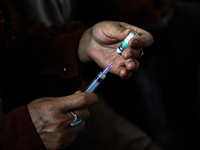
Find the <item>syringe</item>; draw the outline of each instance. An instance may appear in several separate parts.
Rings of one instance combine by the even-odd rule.
[[[91,93],[95,91],[96,89],[106,77],[107,72],[109,71],[112,66],[114,61],[110,63],[103,71],[104,72],[100,72],[90,84],[86,89],[85,92]]]
[[[100,72],[90,84],[86,89],[85,92],[91,93],[95,91],[96,89],[106,77],[107,72],[109,71],[113,64],[113,63],[118,56],[113,60],[114,61],[110,63],[103,71],[104,72]],[[128,43],[130,39],[136,36],[140,36],[134,31],[132,31],[132,33],[131,31],[127,37],[126,37],[122,43],[122,45],[116,49],[116,51],[120,56],[122,52],[125,48],[129,47]]]

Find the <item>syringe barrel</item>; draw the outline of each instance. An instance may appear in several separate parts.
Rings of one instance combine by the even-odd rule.
[[[90,84],[86,89],[85,92],[91,93],[95,91],[96,89],[101,83],[105,78],[107,76],[102,72],[100,72]]]

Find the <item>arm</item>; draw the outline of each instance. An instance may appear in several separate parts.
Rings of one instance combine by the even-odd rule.
[[[45,147],[36,130],[28,112],[27,106],[25,105],[24,105],[0,117],[0,149],[4,150],[17,149],[36,149],[45,150]]]
[[[84,129],[85,125],[84,120],[89,116],[89,112],[87,106],[91,105],[97,102],[97,98],[96,94],[92,93],[82,93],[78,92],[74,94],[64,97],[51,98],[49,97],[41,98],[33,101],[27,105],[18,108],[0,117],[0,134],[1,132],[0,141],[0,147],[2,150],[19,149],[37,149],[41,150],[50,149],[61,149],[66,147],[70,145],[76,138],[78,133]],[[73,110],[83,121],[80,125],[71,128],[70,123],[73,122],[74,117],[69,112]]]
[[[82,34],[85,30],[85,27],[80,22],[71,22],[63,24],[58,24],[51,27],[52,28],[47,27],[41,22],[29,20],[25,20],[9,5],[1,1],[0,10],[1,8],[0,19],[1,20],[0,25],[0,50],[1,58],[0,56],[1,64],[1,73],[0,75],[1,89],[4,96],[4,105],[6,108],[5,112],[7,112],[30,101],[39,97],[50,96],[61,96],[74,93],[77,87],[81,72],[79,62],[77,55],[77,45]],[[63,68],[67,68],[65,72]],[[5,101],[5,97],[9,98]],[[12,106],[8,105],[12,102]],[[13,86],[6,86],[8,85],[15,85]],[[14,93],[11,96],[10,93]],[[74,84],[72,85],[72,80]]]
[[[80,77],[80,68],[78,64],[78,59],[74,59],[76,57],[77,44],[85,28],[81,23],[68,23],[61,25],[56,25],[50,28],[48,28],[42,23],[35,21],[24,21],[12,7],[6,3],[0,1],[0,21],[1,19],[0,28],[0,49],[1,57],[0,55],[1,63],[0,81],[1,79],[1,89],[3,89],[4,99],[4,109],[7,113],[0,118],[0,131],[1,135],[0,142],[0,147],[4,149],[46,149],[32,121],[26,105],[18,108],[10,112],[11,103],[14,107],[16,102],[19,105],[28,103],[29,101],[22,97],[16,95],[16,89],[12,88],[13,82],[18,76],[29,78],[35,76],[42,76],[42,74],[54,73],[59,75],[64,78]],[[69,69],[73,64],[73,70],[70,70],[70,74],[66,73],[63,73],[63,68],[60,67],[61,64],[65,64]],[[71,47],[69,53],[60,59],[58,57],[63,55],[67,45],[65,45],[70,43]],[[21,90],[22,94],[32,96],[31,94],[27,94],[25,91]],[[5,90],[10,96],[7,98],[13,98],[7,100]],[[65,40],[70,42],[69,43],[61,42]],[[55,65],[51,66],[55,62],[60,62]],[[17,85],[20,90],[22,85]],[[49,57],[54,56],[51,61]],[[56,50],[58,55],[54,55]],[[19,83],[23,85],[23,81]],[[25,63],[20,63],[25,60]],[[73,121],[72,117],[70,121]],[[43,45],[43,47],[39,46]]]
[[[82,23],[78,22],[70,22],[62,24],[57,24],[49,28],[44,24],[40,22],[31,20],[23,20],[19,14],[11,6],[6,3],[1,2],[1,14],[0,12],[1,26],[0,42],[1,50],[1,56],[6,58],[10,57],[6,64],[5,68],[13,66],[16,60],[15,56],[20,55],[25,58],[24,68],[26,68],[26,75],[35,75],[40,74],[44,72],[51,73],[55,73],[64,78],[73,77],[78,75],[78,65],[76,52],[78,43],[81,36],[86,29]],[[64,67],[68,67],[71,69],[72,64],[75,68],[69,73],[72,75],[68,75],[68,72],[63,75],[63,68],[60,66]],[[9,51],[9,53],[6,52]]]
[[[143,30],[127,24],[114,22],[102,22],[87,30],[82,34],[85,29],[81,24],[76,23],[70,26],[69,24],[57,25],[50,28],[44,27],[40,22],[30,23],[27,27],[22,19],[22,23],[18,27],[18,31],[22,30],[21,25],[24,25],[25,29],[24,32],[29,30],[30,36],[25,36],[20,32],[17,38],[18,41],[11,41],[9,44],[7,41],[14,36],[8,33],[16,33],[9,29],[10,26],[2,26],[8,34],[1,34],[8,36],[6,37],[2,36],[3,40],[1,40],[3,49],[2,50],[3,54],[8,54],[7,51],[13,55],[10,60],[16,61],[15,54],[20,53],[25,60],[25,63],[23,72],[29,77],[39,76],[43,74],[56,74],[65,79],[69,79],[77,77],[80,75],[79,66],[79,60],[83,63],[94,61],[101,67],[103,68],[117,55],[115,51],[115,46],[119,46],[120,42],[126,37],[131,30],[138,30],[141,37],[137,38],[139,44],[134,44],[135,42],[130,42],[130,48],[123,52],[121,57],[116,60],[117,64],[113,68],[111,72],[121,76],[123,78],[128,78],[133,70],[137,69],[139,64],[135,58],[139,58],[138,48],[152,44],[152,39],[151,35]],[[45,144],[45,148],[49,146],[47,140],[43,140],[43,133],[47,133],[41,129],[41,120],[38,119],[37,111],[34,112],[35,108],[39,108],[39,112],[41,111],[41,113],[50,111],[46,105],[49,101],[49,98],[48,101],[44,100],[44,104],[42,105],[41,101],[37,100],[30,103],[28,109],[35,127],[41,138]],[[86,102],[80,103],[84,105],[79,105],[79,107],[74,107],[70,109],[77,109],[83,107],[87,104]],[[59,142],[59,147],[64,147],[63,142]],[[24,46],[20,48],[15,47],[17,42],[19,46]],[[66,73],[63,73],[63,67],[66,67]],[[8,65],[13,65],[14,62],[8,62]],[[55,113],[59,113],[59,108],[58,111],[52,113],[52,117]],[[64,139],[68,134],[61,135]],[[83,99],[87,102],[88,96]],[[66,133],[61,130],[58,131],[61,133]],[[53,118],[53,124],[56,119],[57,118]],[[8,15],[1,15],[2,18],[6,16]],[[82,35],[80,42],[79,43],[80,35]],[[37,107],[32,107],[36,103]],[[77,46],[78,44],[78,55],[77,52]],[[52,137],[51,132],[49,137]],[[8,66],[2,68],[9,68]],[[72,103],[74,100],[72,97]],[[94,96],[92,99],[95,100]],[[34,28],[29,28],[30,26]],[[9,14],[8,10],[7,14]],[[51,105],[55,103],[51,103]]]

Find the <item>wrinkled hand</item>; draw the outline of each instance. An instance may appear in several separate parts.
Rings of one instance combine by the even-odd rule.
[[[28,104],[28,109],[32,120],[44,144],[47,149],[62,149],[70,145],[76,138],[78,133],[83,130],[85,126],[85,122],[84,121],[80,124],[74,127],[70,127],[70,123],[74,121],[74,117],[73,116],[70,112],[72,110],[77,114],[78,118],[85,119],[89,116],[89,112],[87,108],[86,107],[97,102],[98,100],[96,94],[92,93],[79,93],[81,92],[68,96],[64,97],[50,98],[42,98],[35,100]]]
[[[78,51],[78,55],[81,61],[81,62],[86,63],[91,61],[95,61],[102,69],[106,68],[109,63],[112,62],[117,55],[116,48],[120,46],[122,41],[124,40],[129,33],[133,30],[139,34],[139,36],[131,39],[128,44],[129,44],[129,48],[128,48],[123,51],[121,56],[117,57],[114,64],[110,71],[110,72],[118,75],[122,78],[126,79],[130,77],[132,75],[132,71],[137,70],[138,66],[139,68],[139,63],[136,58],[140,58],[140,48],[149,46],[154,43],[153,42],[153,38],[151,34],[144,30],[135,26],[130,25],[126,23],[120,22],[108,21],[106,21],[98,23],[91,28],[85,31],[80,41]]]

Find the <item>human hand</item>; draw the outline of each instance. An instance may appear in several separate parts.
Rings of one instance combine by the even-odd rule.
[[[78,133],[84,129],[85,125],[84,119],[85,119],[89,116],[89,112],[87,108],[86,107],[95,103],[98,101],[96,94],[92,93],[78,93],[64,97],[46,98],[42,98],[35,100],[28,104],[28,109],[32,120],[40,137],[45,145],[46,149],[62,149],[70,145],[76,138]],[[73,115],[69,112],[72,111],[79,116],[77,117],[83,119],[82,123],[74,127],[70,126],[70,123],[74,121]]]
[[[133,30],[139,34],[139,36],[137,37],[132,38],[129,42],[129,47],[123,51],[121,56],[118,57],[110,70],[110,72],[118,75],[122,78],[126,79],[131,77],[130,76],[132,75],[132,71],[137,70],[138,66],[139,68],[139,63],[136,58],[140,58],[141,53],[140,48],[150,46],[153,42],[153,38],[151,34],[144,30],[135,26],[130,25],[126,23],[120,22],[108,21],[106,21],[98,23],[91,28],[85,31],[80,41],[78,51],[78,55],[81,61],[81,62],[85,63],[89,62],[93,60],[94,61],[102,68],[106,68],[109,63],[112,62],[117,55],[116,48],[120,46],[122,41],[124,40],[129,33]]]

